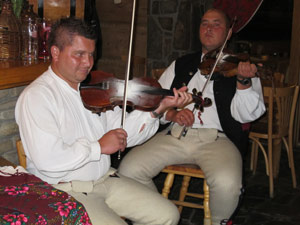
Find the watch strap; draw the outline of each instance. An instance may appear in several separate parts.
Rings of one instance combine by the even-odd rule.
[[[151,112],[155,118],[159,118],[160,119],[163,115],[164,114],[160,114],[154,111]]]
[[[243,85],[247,85],[251,84],[251,78],[245,78],[239,79],[237,76],[236,80],[237,78],[237,81]]]

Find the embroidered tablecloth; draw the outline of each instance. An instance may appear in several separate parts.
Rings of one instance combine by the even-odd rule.
[[[21,167],[17,167],[16,169],[5,167],[0,167],[0,225],[22,225],[26,224],[43,225],[49,224],[87,225],[91,224],[89,217],[83,205],[68,194],[55,188],[49,184],[43,181],[35,176],[28,173]],[[14,170],[17,172],[13,173],[7,172],[8,171]]]

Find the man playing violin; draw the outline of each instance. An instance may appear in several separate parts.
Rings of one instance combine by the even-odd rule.
[[[121,108],[117,107],[100,115],[94,114],[84,107],[79,90],[79,85],[87,76],[93,66],[95,47],[97,37],[94,31],[81,20],[73,18],[62,18],[53,25],[49,39],[49,46],[51,54],[51,64],[47,70],[24,90],[18,99],[15,111],[17,124],[19,125],[20,134],[26,155],[28,171],[57,188],[67,192],[84,205],[90,217],[92,224],[110,225],[115,224],[128,224],[120,217],[125,217],[138,224],[177,224],[179,217],[178,209],[170,202],[159,194],[152,191],[138,182],[118,174],[114,169],[110,168],[110,155],[120,150],[124,151],[125,147],[141,144],[155,134],[159,125],[159,120],[153,115],[163,113],[168,107],[181,107],[192,100],[191,95],[185,92],[186,88],[178,90],[174,89],[174,96],[165,98],[161,102],[158,108],[153,112],[134,111],[127,114],[124,129],[119,128],[121,124]]]
[[[240,62],[238,66],[238,75],[231,77],[217,76],[216,79],[208,81],[203,97],[209,97],[212,101],[212,105],[204,108],[203,112],[197,109],[193,112],[194,104],[190,104],[182,109],[174,108],[167,111],[161,119],[161,123],[173,122],[169,129],[161,132],[144,144],[133,149],[125,156],[120,165],[119,172],[142,183],[155,190],[156,188],[152,180],[165,166],[176,164],[198,164],[204,172],[208,184],[210,188],[210,206],[213,225],[225,224],[232,216],[238,205],[242,189],[242,157],[247,149],[248,135],[246,124],[259,118],[265,111],[260,79],[254,75],[257,71],[256,66],[247,62]],[[208,79],[200,73],[198,67],[204,54],[222,46],[230,29],[229,19],[222,11],[215,9],[210,9],[203,15],[200,26],[199,34],[202,45],[202,51],[186,55],[173,62],[162,75],[159,82],[163,88],[181,87],[185,83],[190,91],[196,88],[200,92]],[[181,136],[182,126],[189,127],[185,136]]]

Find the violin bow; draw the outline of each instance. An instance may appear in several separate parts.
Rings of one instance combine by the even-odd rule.
[[[237,18],[236,20],[236,15],[235,17],[232,24],[231,25],[231,26],[228,31],[226,38],[220,50],[216,60],[210,73],[204,85],[202,90],[202,94],[203,94],[205,89],[206,89],[206,87],[212,76],[216,68],[216,67],[223,55],[223,51],[231,34],[232,34],[233,26],[235,25]]]
[[[131,23],[131,28],[129,44],[128,59],[126,71],[126,73],[124,85],[124,91],[123,100],[122,111],[121,126],[122,130],[124,128],[126,113],[127,102],[128,94],[128,86],[130,70],[131,60],[132,48],[133,36],[134,24],[135,16],[136,4],[136,0],[133,0],[132,18]],[[122,159],[121,158],[121,152],[119,149],[118,154],[118,160]]]
[[[229,38],[232,33],[232,30],[235,23],[237,19],[236,20],[236,15],[229,29],[225,40],[220,50],[216,60],[210,73],[205,83],[201,92],[203,96],[203,94],[204,92],[208,83],[210,80],[216,68],[216,67],[223,55],[223,51]],[[189,129],[185,126],[184,126],[180,133],[180,134],[178,138],[179,139],[184,135],[187,133],[187,129]],[[192,112],[196,111],[195,110],[195,107],[194,105]]]

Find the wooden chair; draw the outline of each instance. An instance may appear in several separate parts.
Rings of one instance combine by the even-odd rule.
[[[206,182],[204,173],[198,165],[194,164],[179,164],[177,165],[171,165],[164,168],[162,172],[167,174],[162,192],[162,195],[166,198],[168,198],[171,189],[174,181],[175,175],[179,175],[183,176],[180,192],[178,200],[172,200],[178,207],[180,214],[182,211],[183,207],[187,207],[200,209],[204,209],[204,225],[211,225],[211,215],[209,207],[209,188]],[[203,179],[203,193],[194,193],[188,192],[189,185],[191,178],[198,178]],[[198,201],[202,200],[202,204],[198,203],[189,202],[185,200],[186,196],[197,198],[197,202]]]
[[[23,146],[21,140],[17,140],[16,143],[17,152],[19,161],[19,165],[20,165],[24,168],[26,168],[27,164],[26,166],[26,157]]]
[[[289,166],[291,170],[293,187],[296,188],[296,178],[293,155],[293,127],[296,105],[299,92],[299,86],[293,85],[293,86],[271,88],[273,87],[264,87],[263,91],[267,108],[267,112],[264,118],[259,119],[257,122],[253,123],[250,131],[249,138],[253,141],[252,144],[251,158],[250,169],[255,173],[257,164],[258,148],[259,147],[263,153],[266,165],[266,172],[269,176],[269,192],[271,199],[274,195],[273,179],[274,173],[274,168],[273,163],[275,166],[277,162],[273,162],[274,150],[276,146],[273,146],[273,142],[282,140],[286,149],[288,157]],[[267,140],[267,146],[268,150],[266,150],[261,141],[263,140]]]

